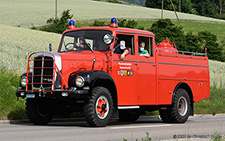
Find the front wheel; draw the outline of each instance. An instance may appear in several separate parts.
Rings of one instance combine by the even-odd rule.
[[[35,99],[27,99],[26,106],[27,113],[28,117],[32,123],[36,124],[37,125],[44,125],[49,124],[47,123],[51,121],[53,115],[50,107],[51,107],[48,103],[41,100]]]
[[[94,88],[93,87],[92,95],[87,103],[85,104],[84,109],[84,114],[89,125],[91,126],[98,127],[105,127],[111,118],[112,113],[113,109],[113,102],[111,94],[106,88],[99,86]]]

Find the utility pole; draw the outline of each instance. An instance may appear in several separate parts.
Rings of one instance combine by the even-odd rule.
[[[179,23],[180,25],[180,22],[177,14],[174,6],[172,0],[170,0],[171,3],[176,16]]]
[[[57,0],[55,0],[55,20],[57,17]]]
[[[161,15],[161,19],[163,19],[163,4],[164,6],[163,2],[165,1],[162,0],[162,4]]]
[[[179,0],[179,12],[181,12],[181,0]]]

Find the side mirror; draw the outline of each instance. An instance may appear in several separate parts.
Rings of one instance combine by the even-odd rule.
[[[49,51],[52,52],[52,44],[50,42],[49,47]]]
[[[106,45],[108,45],[112,43],[113,41],[113,36],[109,34],[106,34],[103,36],[103,40]]]

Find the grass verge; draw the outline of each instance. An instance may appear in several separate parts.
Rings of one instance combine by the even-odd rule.
[[[0,120],[4,120],[9,119],[11,120],[16,119],[22,119],[26,117],[25,106],[24,108],[25,102],[25,100],[21,100],[21,98],[18,102],[16,96],[16,91],[19,84],[20,78],[20,76],[13,72],[10,72],[4,69],[0,70]]]
[[[196,114],[209,114],[216,115],[218,113],[225,113],[225,89],[213,87],[211,87],[210,92],[210,98],[196,103],[194,105],[194,109]]]

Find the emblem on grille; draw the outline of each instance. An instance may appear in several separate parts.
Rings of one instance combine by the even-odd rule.
[[[49,82],[53,82],[53,80],[49,78],[43,78],[43,80]]]

